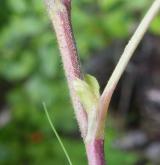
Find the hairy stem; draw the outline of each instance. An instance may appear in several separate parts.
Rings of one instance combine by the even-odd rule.
[[[46,2],[49,14],[55,30],[60,50],[64,68],[70,92],[71,97],[75,112],[78,122],[83,139],[84,138],[86,134],[87,128],[87,121],[86,112],[84,111],[82,106],[75,92],[73,85],[73,81],[77,78],[78,78],[82,79],[82,75],[80,70],[80,66],[78,58],[77,51],[73,35],[72,30],[70,19],[70,12],[71,4],[70,0],[45,0]]]
[[[89,165],[105,165],[104,154],[104,133],[105,121],[107,112],[111,97],[118,82],[127,65],[135,50],[148,28],[150,23],[158,12],[160,8],[160,0],[155,0],[151,7],[142,21],[135,32],[125,49],[121,57],[102,94],[99,101],[98,107],[92,117],[93,121],[88,124],[87,115],[82,106],[78,98],[75,90],[73,85],[73,81],[74,81],[78,78],[82,79],[78,57],[74,39],[70,20],[70,16],[71,0],[45,0],[47,5],[48,10],[55,30],[61,54],[65,72],[72,100],[74,107],[75,112],[86,148]],[[87,129],[92,128],[94,129]]]
[[[88,141],[86,144],[86,148],[88,160],[89,165],[105,165],[104,150],[104,140],[102,139],[95,139],[91,141]]]

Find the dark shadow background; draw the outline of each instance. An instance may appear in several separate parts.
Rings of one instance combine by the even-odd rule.
[[[87,164],[84,147],[81,140],[70,101],[55,36],[43,2],[38,0],[0,0],[0,164],[5,165],[63,165],[68,163],[64,154],[56,138],[49,125],[43,109],[42,102],[46,103],[49,113],[58,132],[64,143],[74,165],[83,165]],[[112,100],[106,126],[106,141],[105,145],[106,157],[109,165],[125,164],[126,165],[155,165],[160,163],[160,130],[160,43],[160,15],[154,19],[154,20],[148,32],[139,46],[135,54],[127,68],[118,85]],[[144,0],[84,0],[78,1],[74,0],[72,10],[73,27],[82,64],[83,70],[97,77],[103,89],[123,50],[127,42],[150,5],[152,1]]]

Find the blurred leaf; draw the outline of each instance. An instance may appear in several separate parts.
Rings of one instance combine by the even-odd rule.
[[[39,51],[40,57],[40,69],[42,73],[45,73],[43,74],[50,78],[53,78],[58,72],[59,57],[60,57],[59,55],[53,47],[42,47],[42,49],[41,47]]]
[[[25,0],[8,0],[9,7],[15,12],[20,14],[26,11],[27,9],[27,4]]]
[[[35,61],[34,55],[30,52],[26,52],[28,51],[24,52],[22,56],[21,57],[17,59],[16,57],[14,62],[13,63],[12,59],[9,59],[5,61],[5,60],[0,61],[0,71],[1,75],[2,75],[7,79],[12,81],[19,80],[26,78],[33,70],[34,69],[36,64]]]
[[[160,16],[157,16],[153,21],[151,25],[151,31],[156,34],[159,35],[160,35],[160,27],[159,29],[160,25]]]

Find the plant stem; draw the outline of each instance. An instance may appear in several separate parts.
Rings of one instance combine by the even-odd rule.
[[[82,79],[82,75],[80,70],[80,66],[78,58],[76,46],[72,31],[72,25],[71,27],[70,17],[71,1],[69,0],[45,0],[47,5],[48,11],[55,30],[60,50],[64,68],[70,92],[71,97],[75,112],[78,122],[83,139],[84,138],[86,134],[87,128],[87,118],[86,113],[83,108],[77,96],[73,86],[73,81],[77,78],[78,78]]]
[[[104,150],[104,140],[102,139],[95,139],[91,141],[88,141],[86,144],[86,148],[88,160],[89,165],[105,165]]]
[[[160,0],[155,0],[153,4],[140,24],[126,47],[121,57],[102,94],[100,98],[99,104],[94,114],[93,119],[90,124],[88,124],[87,115],[82,106],[77,96],[72,82],[78,78],[82,79],[78,57],[74,39],[70,20],[70,16],[71,0],[45,0],[47,4],[48,9],[56,34],[61,54],[65,72],[72,100],[74,107],[75,112],[79,125],[81,133],[85,143],[89,165],[105,165],[104,152],[104,135],[105,121],[108,108],[112,95],[117,84],[129,61],[138,45],[148,28],[151,22],[158,12],[160,8]],[[88,130],[88,126],[93,129]]]
[[[107,90],[107,88],[111,88],[111,87],[116,85],[125,69],[129,61],[137,47],[147,30],[151,22],[157,14],[159,12],[160,6],[160,0],[155,0],[154,2],[143,19],[139,25],[137,29],[128,43],[114,71],[111,76],[105,89],[102,95],[102,98],[104,94],[105,96],[105,90]]]
[[[96,136],[100,136],[98,135],[101,134],[101,130],[103,133],[104,126],[103,126],[105,122],[107,112],[109,104],[110,101],[115,88],[119,80],[125,69],[135,50],[143,37],[149,26],[151,22],[157,14],[160,8],[160,0],[155,0],[145,16],[139,25],[137,29],[130,40],[125,48],[123,53],[110,78],[101,96],[99,110],[99,114],[96,131]]]

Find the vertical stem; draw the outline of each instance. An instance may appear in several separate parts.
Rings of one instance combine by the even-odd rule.
[[[88,160],[89,165],[105,165],[104,150],[104,140],[102,139],[97,139],[90,141],[86,142],[86,149]]]
[[[70,16],[71,0],[44,0],[46,1],[49,13],[55,30],[59,46],[66,76],[73,104],[76,116],[78,121],[82,136],[85,142],[87,154],[89,165],[105,165],[104,152],[104,132],[105,120],[109,104],[111,98],[115,88],[119,80],[135,50],[156,14],[157,14],[160,8],[160,0],[155,0],[153,4],[142,21],[129,42],[124,51],[118,63],[109,80],[105,89],[100,98],[97,112],[93,118],[94,119],[92,123],[94,127],[92,131],[87,131],[88,125],[87,116],[77,96],[73,86],[73,81],[78,78],[82,79],[78,57],[74,39],[70,20]],[[86,138],[86,134],[88,138]]]
[[[74,37],[72,32],[72,28],[70,20],[70,8],[71,4],[70,0],[46,0],[47,5],[48,9],[56,34],[60,50],[64,68],[70,92],[71,97],[75,112],[81,132],[83,138],[85,137],[87,129],[87,121],[86,112],[84,111],[82,106],[77,96],[73,87],[73,81],[77,78],[78,78],[82,79],[82,75],[80,70],[80,66],[75,43]]]

